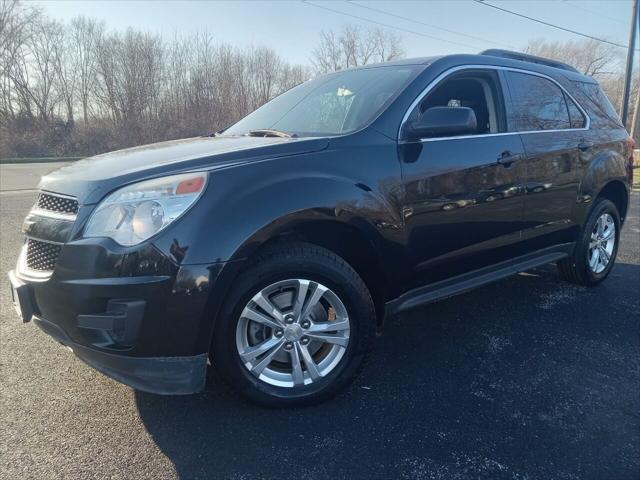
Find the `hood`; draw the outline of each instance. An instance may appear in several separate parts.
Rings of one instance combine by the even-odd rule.
[[[150,178],[189,171],[202,170],[210,171],[255,161],[318,151],[327,147],[329,140],[320,138],[238,137],[201,137],[169,141],[111,152],[77,161],[63,167],[43,177],[38,185],[38,189],[74,196],[82,205],[97,203],[109,192],[123,185]]]

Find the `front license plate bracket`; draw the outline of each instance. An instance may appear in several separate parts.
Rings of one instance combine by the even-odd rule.
[[[34,313],[33,304],[29,285],[19,280],[15,275],[13,271],[9,271],[9,276],[13,305],[18,315],[25,324],[30,321]]]

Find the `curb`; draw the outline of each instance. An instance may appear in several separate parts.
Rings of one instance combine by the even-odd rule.
[[[22,164],[45,163],[70,162],[79,160],[88,157],[44,157],[40,158],[30,157],[28,158],[0,158],[0,165],[9,164]]]

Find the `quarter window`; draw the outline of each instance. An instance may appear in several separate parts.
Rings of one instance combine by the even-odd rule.
[[[565,99],[569,113],[571,128],[582,128],[586,125],[586,120],[584,114],[580,110],[572,99],[565,94]]]
[[[597,83],[573,82],[576,87],[572,92],[587,110],[589,114],[591,121],[595,122],[596,128],[623,128],[619,117],[611,103]]]
[[[510,130],[521,131],[556,130],[572,128],[572,123],[563,91],[557,85],[545,78],[533,75],[509,71],[507,74],[513,102],[513,108],[510,117]]]

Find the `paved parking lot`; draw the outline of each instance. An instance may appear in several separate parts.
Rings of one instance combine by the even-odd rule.
[[[4,164],[0,164],[0,192],[14,191],[25,191],[35,188],[41,176],[49,172],[57,169],[66,164],[66,162],[49,162],[45,163]]]
[[[108,478],[218,478],[241,479],[273,478],[498,479],[640,479],[640,226],[638,220],[639,195],[635,194],[618,261],[607,283],[591,290],[560,283],[553,267],[539,269],[427,307],[389,321],[364,372],[347,392],[323,405],[298,410],[270,411],[247,404],[224,392],[214,377],[203,394],[186,397],[163,397],[135,392],[91,370],[33,326],[19,324],[11,307],[9,289],[4,273],[13,267],[20,243],[19,227],[34,198],[33,191],[0,194],[0,317],[0,477],[9,479]]]

